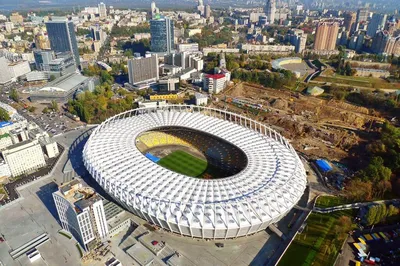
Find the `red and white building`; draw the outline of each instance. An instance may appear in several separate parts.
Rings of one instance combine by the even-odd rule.
[[[208,92],[213,94],[217,94],[223,90],[225,88],[228,81],[226,75],[227,74],[209,74],[204,77],[203,89],[208,90]]]

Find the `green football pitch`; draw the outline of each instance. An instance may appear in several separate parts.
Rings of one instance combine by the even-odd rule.
[[[175,151],[161,159],[158,164],[168,169],[184,175],[195,177],[201,177],[202,173],[206,171],[208,165],[207,161],[203,160],[183,151],[177,150],[179,151]]]

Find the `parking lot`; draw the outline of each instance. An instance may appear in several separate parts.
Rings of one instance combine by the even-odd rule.
[[[30,94],[21,94],[22,89],[21,85],[15,84],[16,88],[19,93],[20,101],[19,105],[10,99],[8,95],[10,88],[8,87],[3,87],[0,96],[0,101],[7,104],[17,107],[18,113],[29,121],[33,121],[41,128],[49,133],[53,135],[58,135],[70,131],[70,130],[83,125],[83,123],[75,121],[64,115],[60,103],[59,106],[60,112],[51,112],[46,114],[42,113],[43,108],[51,106],[50,104],[32,103],[28,100]],[[32,106],[36,108],[35,112],[30,112],[23,107]]]

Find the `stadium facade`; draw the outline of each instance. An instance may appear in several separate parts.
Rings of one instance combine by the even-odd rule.
[[[306,187],[306,175],[304,167],[299,157],[287,140],[270,128],[258,122],[237,114],[221,110],[197,106],[171,105],[157,108],[141,108],[122,113],[109,119],[96,128],[87,142],[83,151],[84,164],[91,175],[111,196],[123,206],[138,216],[162,228],[182,235],[200,238],[215,239],[234,238],[249,235],[265,229],[271,224],[279,221],[295,206],[303,194]],[[137,147],[137,138],[145,132],[165,127],[180,127],[207,133],[232,144],[245,154],[247,161],[243,169],[231,176],[215,179],[203,179],[186,176],[167,169],[155,163],[145,156]]]

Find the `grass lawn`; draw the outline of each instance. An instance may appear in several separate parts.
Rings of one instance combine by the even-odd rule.
[[[400,88],[400,84],[398,83],[391,83],[386,81],[386,80],[378,78],[366,77],[344,76],[335,74],[337,75],[333,76],[320,76],[316,78],[315,77],[315,81],[326,82],[341,84],[345,84],[350,86],[354,86],[367,87],[375,89],[393,89]]]
[[[207,161],[198,158],[194,156],[183,151],[175,151],[161,159],[158,164],[168,169],[185,175],[195,177],[199,177],[206,170],[208,165]]]
[[[343,205],[350,203],[346,198],[333,196],[319,196],[317,200],[315,206],[321,208],[325,208]]]
[[[328,214],[312,213],[307,220],[307,225],[301,234],[298,234],[282,258],[277,266],[296,265],[304,266],[308,265],[327,266],[333,265],[340,250],[343,240],[337,239],[337,235],[334,230],[333,230],[340,216],[353,216],[353,210],[347,210]],[[344,239],[345,235],[341,237]]]

